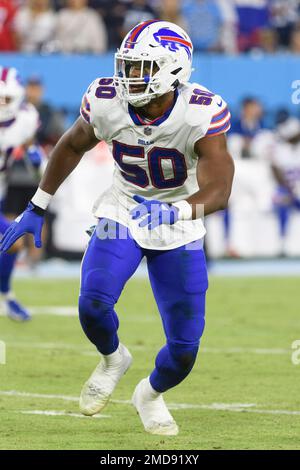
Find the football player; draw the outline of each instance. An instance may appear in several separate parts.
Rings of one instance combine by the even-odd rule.
[[[0,201],[5,195],[5,178],[11,162],[16,153],[21,154],[25,154],[35,168],[40,165],[41,157],[41,152],[39,148],[34,145],[34,138],[39,122],[38,114],[35,108],[31,105],[24,102],[24,98],[25,92],[17,71],[15,68],[0,67]],[[2,253],[0,256],[0,293],[6,308],[7,315],[14,320],[23,321],[30,319],[30,315],[27,309],[22,306],[16,299],[11,290],[11,280],[18,252],[22,246],[21,240],[13,246],[9,253]],[[0,237],[4,234],[5,230],[9,227],[11,222],[0,212]]]
[[[132,362],[131,354],[119,340],[117,332],[119,323],[114,307],[127,280],[132,276],[144,256],[147,261],[150,281],[161,317],[167,342],[157,354],[155,365],[150,375],[140,381],[134,392],[132,400],[146,431],[153,434],[174,435],[178,434],[178,426],[166,406],[162,394],[185,379],[195,362],[204,325],[205,307],[205,295],[208,285],[203,243],[204,233],[203,216],[225,208],[230,194],[234,169],[232,160],[227,150],[225,134],[230,126],[230,113],[224,100],[197,83],[189,83],[192,65],[193,46],[186,32],[175,24],[158,20],[151,20],[139,24],[128,33],[115,56],[115,72],[112,78],[97,78],[89,87],[82,101],[81,116],[60,140],[54,150],[37,192],[22,215],[15,221],[2,240],[2,250],[6,250],[25,232],[33,233],[38,245],[45,211],[55,191],[76,166],[85,152],[104,139],[110,146],[115,162],[114,182],[110,190],[101,195],[95,204],[94,213],[99,222],[92,235],[83,259],[79,307],[80,322],[84,331],[103,358],[82,389],[79,406],[83,414],[92,415],[101,411],[107,403],[117,384]]]
[[[281,243],[281,253],[285,255],[285,243],[288,231],[289,223],[291,214],[296,210],[300,211],[300,121],[294,117],[290,117],[285,121],[277,126],[277,138],[274,143],[271,154],[271,167],[278,186],[274,198],[274,207],[278,217],[280,229]]]

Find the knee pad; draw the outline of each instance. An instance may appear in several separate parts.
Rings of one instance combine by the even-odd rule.
[[[190,344],[174,343],[168,343],[168,347],[171,358],[173,362],[177,369],[184,371],[190,371],[194,365],[197,355],[199,347],[199,343]]]
[[[118,329],[119,324],[117,316],[114,311],[114,303],[108,304],[107,302],[84,295],[80,295],[79,300],[79,316],[82,326],[90,327],[97,326],[109,332],[110,330],[114,331]]]
[[[82,271],[81,280],[81,295],[87,296],[96,300],[97,299],[108,304],[114,304],[118,300],[120,293],[120,289],[118,279],[116,275],[103,268],[97,268],[93,269],[86,269]]]
[[[92,320],[93,318],[97,318],[104,316],[108,313],[113,310],[113,305],[110,305],[100,300],[84,295],[80,295],[79,300],[79,313],[80,317],[84,317],[84,318]]]
[[[110,354],[118,347],[118,339],[117,332],[119,325],[118,317],[114,311],[114,304],[109,304],[104,301],[90,297],[82,294],[79,299],[79,319],[84,332],[89,339],[97,348],[102,354]]]

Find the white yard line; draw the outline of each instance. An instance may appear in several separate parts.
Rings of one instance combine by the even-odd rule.
[[[68,317],[78,317],[78,307],[73,305],[71,306],[29,306],[27,307],[29,311],[33,316],[40,315],[50,315]],[[134,316],[126,317],[126,314],[121,315],[122,322],[136,322],[149,323],[160,321],[158,314],[156,317],[147,315],[142,315],[144,314]],[[6,316],[5,310],[2,308],[0,308],[0,316]]]
[[[268,409],[260,409],[259,405],[251,403],[223,403],[201,404],[173,403],[168,403],[168,407],[173,410],[191,409],[219,411],[221,411],[251,413],[277,415],[281,415],[300,416],[300,410]],[[22,392],[12,390],[10,391],[0,391],[0,396],[22,397],[27,398],[35,398],[59,400],[78,402],[79,398],[78,397],[52,394],[45,394]],[[124,405],[131,405],[131,400],[111,400],[112,403]],[[38,410],[33,410],[34,414],[43,414]],[[67,413],[65,414],[68,416],[71,414]]]
[[[28,307],[28,310],[34,315],[38,315],[49,314],[59,316],[78,316],[78,307],[76,306],[36,306],[32,307]]]
[[[68,396],[64,395],[48,394],[33,393],[27,392],[21,392],[13,390],[7,391],[1,391],[0,389],[0,396],[6,396],[19,397],[32,398],[51,399],[66,400],[64,401],[78,402],[79,398],[77,397]]]
[[[58,316],[77,316],[78,314],[78,310],[77,306],[30,306],[28,307],[27,307],[31,314],[36,315],[42,315],[46,314]],[[5,312],[1,310],[0,312],[0,316],[5,316]]]
[[[275,355],[282,355],[291,354],[291,349],[277,348],[262,348],[240,347],[218,348],[206,347],[200,348],[200,352],[206,353],[221,354],[227,353],[236,354],[243,354],[247,353],[252,354]]]
[[[203,353],[216,354],[248,354],[271,355],[284,355],[291,354],[291,350],[282,348],[263,348],[241,347],[218,348],[210,347],[203,347],[199,350]],[[98,356],[98,353],[87,348],[84,349],[78,345],[67,344],[63,343],[33,343],[35,342],[27,343],[25,342],[7,341],[7,346],[40,349],[64,349],[75,350],[81,354],[94,356]],[[59,316],[76,317],[78,314],[78,310],[76,306],[47,306],[35,307],[37,306],[28,308],[33,315],[42,315],[46,314]],[[157,317],[147,316],[136,316],[127,318],[126,315],[122,315],[121,320],[123,323],[130,322],[150,323],[160,321],[158,315]],[[142,345],[129,345],[129,348],[133,350],[147,350],[148,348]]]
[[[282,348],[263,348],[241,347],[218,348],[210,347],[203,347],[199,350],[203,353],[216,354],[250,354],[273,355],[284,355],[291,354],[291,350]],[[78,316],[78,309],[74,306],[43,306],[39,307],[28,307],[29,311],[34,315],[42,315],[46,314],[60,316],[66,316],[73,317]],[[64,349],[75,349],[79,352],[80,346],[60,343],[29,343],[27,346],[25,342],[11,342],[7,341],[7,343],[14,347],[30,347],[38,349],[53,349],[57,348]],[[147,316],[136,316],[127,318],[126,315],[122,315],[121,319],[122,323],[131,322],[150,323],[160,321],[158,315],[157,317]],[[81,347],[80,354],[98,356],[97,352],[88,350],[84,351]],[[130,349],[135,350],[146,350],[147,347],[140,345],[129,345]],[[0,316],[2,315],[0,311]]]
[[[4,335],[2,338],[6,343],[7,348],[41,349],[49,350],[50,349],[60,349],[76,351],[76,354],[99,357],[98,352],[87,347],[83,347],[79,344],[48,342],[41,343],[37,342],[14,341],[7,340]],[[246,354],[269,355],[291,355],[291,349],[277,348],[262,348],[240,347],[217,348],[209,347],[200,347],[200,353],[217,354]],[[153,348],[149,346],[137,345],[127,345],[130,350],[135,351],[146,351]]]
[[[93,353],[99,357],[100,360],[100,355],[97,351],[93,351],[87,348],[85,348],[80,345],[64,343],[47,342],[43,343],[35,342],[11,341],[3,339],[6,343],[7,351],[10,347],[13,348],[35,349],[56,350],[68,350],[75,351],[79,354],[84,354]]]
[[[82,415],[83,414],[75,413],[71,413],[63,411],[47,410],[24,410],[19,412],[19,413],[23,414],[34,415],[55,416],[63,416],[79,418],[84,418],[88,419],[93,418],[93,419],[97,418],[100,419],[107,418],[111,418],[111,416],[110,415],[98,414],[91,417]]]

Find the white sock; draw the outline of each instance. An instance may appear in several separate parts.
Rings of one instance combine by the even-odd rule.
[[[145,396],[147,399],[152,400],[160,396],[161,394],[161,393],[156,391],[152,386],[150,382],[149,377],[147,377],[143,383]]]
[[[1,293],[1,295],[4,301],[8,301],[16,299],[15,298],[15,297],[12,291],[10,291],[6,293]]]
[[[109,367],[110,366],[114,366],[119,364],[122,360],[122,355],[120,349],[121,344],[119,344],[118,348],[112,353],[108,355],[102,355],[103,359],[105,365]]]

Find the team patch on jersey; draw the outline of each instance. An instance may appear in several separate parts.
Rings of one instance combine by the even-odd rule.
[[[165,28],[161,28],[158,32],[153,35],[155,39],[162,47],[166,48],[171,51],[174,52],[178,51],[180,47],[184,48],[187,53],[189,60],[191,60],[191,56],[192,44],[177,33],[169,29]]]
[[[147,137],[148,136],[152,134],[152,129],[149,127],[145,127],[144,129],[144,133]]]

